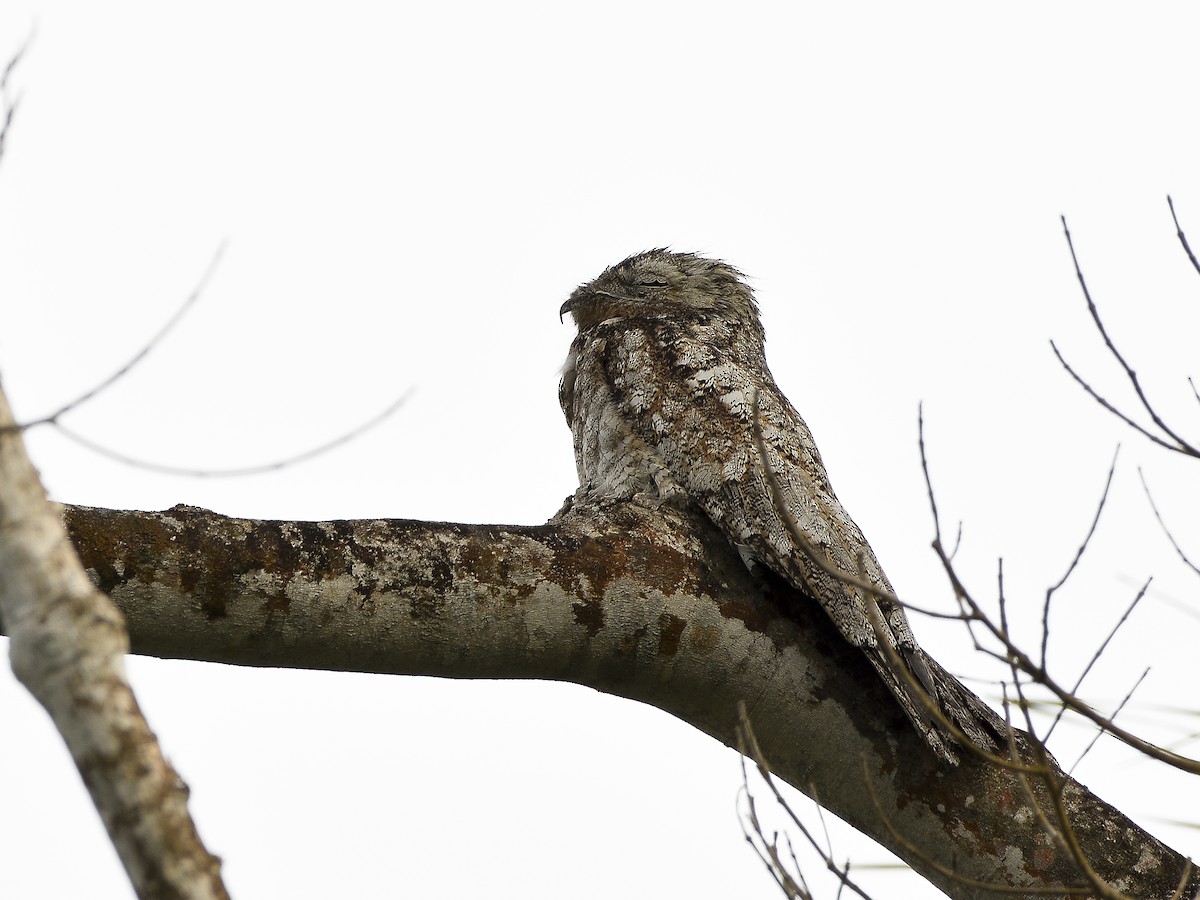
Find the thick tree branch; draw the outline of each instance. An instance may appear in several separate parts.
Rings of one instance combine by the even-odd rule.
[[[203,847],[187,811],[187,788],[166,760],[139,709],[123,667],[128,644],[121,612],[87,578],[24,450],[4,394],[0,390],[0,617],[11,640],[9,650],[14,673],[47,710],[67,745],[139,898],[217,900],[227,897],[220,875],[220,862]],[[9,732],[5,740],[19,739]]]
[[[674,510],[622,504],[601,509],[574,508],[542,527],[511,527],[382,520],[311,523],[240,520],[184,506],[156,513],[65,507],[65,523],[88,572],[126,613],[134,653],[242,664],[458,677],[539,678],[574,682],[657,706],[731,746],[736,743],[737,703],[745,700],[761,750],[779,778],[819,796],[826,807],[896,852],[933,883],[959,897],[991,897],[989,891],[952,879],[947,870],[984,883],[1028,888],[1031,895],[1051,887],[1084,885],[1072,860],[1043,832],[1016,775],[965,754],[959,767],[941,767],[860,654],[844,642],[815,604],[767,575],[748,573],[735,552],[706,521]],[[1080,844],[1100,876],[1132,896],[1170,896],[1186,861],[1076,783],[1067,779],[1063,799]],[[1035,779],[1044,809],[1054,805]]]

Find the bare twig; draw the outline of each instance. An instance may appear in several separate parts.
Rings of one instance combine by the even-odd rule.
[[[1091,387],[1070,365],[1062,355],[1054,341],[1050,340],[1050,345],[1057,359],[1072,378],[1099,404],[1127,425],[1156,444],[1166,449],[1178,452],[1178,447],[1154,434],[1122,412]]]
[[[1200,761],[1174,753],[1143,739],[1110,721],[1057,682],[1044,668],[1038,665],[993,622],[987,617],[959,579],[943,549],[935,544],[935,549],[955,592],[961,596],[975,614],[979,623],[1002,644],[1003,654],[981,648],[982,652],[1004,662],[1012,661],[1020,671],[1024,672],[1037,683],[1045,687],[1073,711],[1096,724],[1125,743],[1151,757],[1187,772],[1200,775]]]
[[[8,426],[6,430],[24,430],[41,425],[53,425],[67,438],[99,455],[128,466],[169,475],[192,477],[235,477],[256,475],[278,470],[319,456],[350,442],[384,421],[399,409],[411,395],[412,389],[406,391],[375,416],[335,438],[312,448],[276,461],[248,466],[214,469],[180,467],[139,459],[96,443],[62,424],[61,417],[94,398],[125,376],[153,350],[172,330],[201,297],[214,274],[228,244],[222,240],[194,289],[171,317],[137,353],[109,377],[48,415],[18,425]]]
[[[1041,648],[1041,665],[1045,668],[1049,634],[1049,615],[1052,598],[1055,592],[1064,586],[1078,565],[1095,532],[1109,494],[1112,483],[1119,450],[1118,446],[1109,468],[1104,488],[1094,516],[1088,531],[1063,575],[1057,583],[1047,589],[1043,607],[1042,625],[1043,633]]]
[[[935,540],[941,543],[940,516],[928,469],[924,433],[923,402],[918,407],[918,446],[924,472],[928,498],[932,515],[935,532]],[[956,552],[958,543],[956,539],[955,550]]]
[[[1158,438],[1117,409],[1098,394],[1067,364],[1052,341],[1052,347],[1060,362],[1080,385],[1096,400],[1126,423],[1160,445],[1189,456],[1200,456],[1200,450],[1189,443],[1178,434],[1163,420],[1149,400],[1135,371],[1115,345],[1103,323],[1081,270],[1066,220],[1064,215],[1061,220],[1075,270],[1091,316],[1109,352],[1120,365],[1142,406],[1153,422],[1174,444]]]
[[[348,443],[383,422],[393,414],[408,400],[413,392],[409,389],[372,418],[328,442],[279,460],[257,465],[224,469],[199,469],[173,466],[140,460],[102,446],[68,429],[60,423],[55,423],[59,431],[75,442],[100,455],[126,465],[163,474],[202,478],[211,477],[236,477],[261,474],[281,469],[316,457]]]
[[[1148,675],[1150,670],[1146,668],[1108,717],[1110,720],[1114,720],[1124,708]],[[1066,774],[1071,775],[1095,745],[1104,732],[1097,729],[1091,740],[1068,770]]]
[[[961,580],[941,543],[940,535],[934,539],[933,545],[956,598],[964,609],[964,620],[970,628],[977,623],[1002,645],[1002,653],[983,646],[972,630],[972,639],[977,650],[1001,662],[1014,665],[1037,683],[1045,687],[1070,709],[1092,722],[1130,746],[1153,758],[1185,771],[1200,775],[1200,760],[1189,758],[1153,744],[1108,720],[1052,678],[1045,667],[1038,664],[1009,637],[1005,630],[988,616]],[[919,443],[921,454],[921,462],[935,519],[935,533],[938,529],[935,499],[923,439]]]
[[[1147,579],[1117,622],[1113,626],[1109,633],[1094,653],[1071,689],[1071,694],[1077,696],[1083,682],[1095,664],[1100,658],[1113,638],[1146,594],[1153,579]],[[1059,711],[1046,735],[1047,740],[1064,713],[1066,707],[1062,707]],[[1043,667],[1045,661],[1043,656]]]
[[[753,797],[750,792],[745,763],[746,757],[753,760],[760,775],[770,790],[776,802],[797,828],[831,873],[837,878],[842,888],[847,888],[865,900],[871,900],[870,896],[849,877],[849,863],[839,866],[833,856],[827,829],[824,836],[830,849],[826,850],[793,810],[776,785],[767,762],[758,744],[744,703],[738,703],[737,748],[742,755],[743,788],[749,800],[751,829],[763,846],[758,846],[742,824],[746,839],[755,849],[788,897],[811,897],[789,839],[789,848],[799,883],[795,881],[781,862],[777,850],[777,840],[767,840],[755,813]],[[823,816],[821,820],[824,829]]]
[[[779,859],[777,839],[768,841],[757,815],[756,801],[748,788],[748,777],[743,756],[742,765],[744,786],[743,790],[747,803],[747,812],[741,822],[744,838],[759,857],[788,900],[799,898],[803,900],[811,900],[811,896],[798,865],[795,869],[799,882],[794,879],[789,871]]]
[[[923,403],[918,406],[918,444],[921,466],[934,523],[935,533],[933,545],[936,549],[942,547],[940,521],[924,437]],[[973,621],[976,615],[965,601],[956,588],[953,594],[960,610],[959,617],[964,623],[975,649],[980,651],[984,647],[973,629]],[[958,533],[961,537],[961,521]],[[953,588],[956,579],[951,579]],[[957,550],[957,541],[956,539],[955,553]]]
[[[998,610],[1000,618],[1000,631],[1006,638],[1009,634],[1007,614],[1007,601],[1004,591],[1003,568],[1003,557],[997,559],[997,598]]]
[[[1180,443],[1184,443],[1159,416],[1145,394],[1137,374],[1114,344],[1103,323],[1081,270],[1066,219],[1062,215],[1061,220],[1076,274],[1086,301],[1089,312],[1107,348],[1123,369],[1143,407],[1154,423],[1165,433]]]
[[[19,428],[26,429],[45,424],[57,424],[60,417],[97,396],[125,376],[153,350],[167,335],[200,298],[216,270],[225,250],[227,242],[221,241],[196,285],[183,303],[151,339],[130,359],[116,371],[101,382],[46,416],[21,424]]]
[[[10,78],[21,60],[31,45],[34,35],[33,30],[9,60],[0,74],[0,115],[2,119],[0,123],[0,158],[2,158],[6,145],[7,137],[21,99],[19,95],[13,96],[9,84]]]
[[[1137,472],[1145,493],[1156,519],[1170,543],[1186,566],[1192,570],[1200,576],[1200,566],[1193,562],[1178,544],[1170,530],[1166,525],[1154,501],[1145,479],[1142,469],[1138,467]]]
[[[1179,223],[1174,207],[1172,198],[1168,195],[1167,200],[1173,221],[1176,228],[1176,234],[1194,269],[1200,274],[1200,263],[1190,247],[1186,237]]]

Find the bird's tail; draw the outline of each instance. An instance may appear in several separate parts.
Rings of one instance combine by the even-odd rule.
[[[898,671],[882,647],[864,648],[871,662],[896,697],[905,713],[938,756],[950,764],[957,765],[961,754],[968,744],[988,753],[997,753],[1005,731],[1005,724],[990,707],[932,659],[926,656],[919,647],[897,647],[897,652],[906,665],[907,672]]]

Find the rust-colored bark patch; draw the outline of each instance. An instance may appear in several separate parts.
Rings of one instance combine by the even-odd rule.
[[[1036,870],[1045,871],[1049,871],[1056,861],[1057,855],[1053,848],[1049,847],[1045,847],[1037,850],[1033,853],[1033,864]]]
[[[461,548],[460,555],[460,565],[472,573],[478,582],[491,585],[504,586],[504,591],[499,595],[506,601],[514,604],[529,597],[534,589],[534,579],[513,577],[525,569],[529,562],[512,543],[495,535],[487,534],[485,540],[476,535]]]
[[[675,655],[678,650],[681,637],[686,624],[684,620],[674,615],[668,613],[664,613],[659,616],[658,622],[659,628],[658,653],[662,655]]]
[[[590,637],[594,637],[603,626],[605,621],[603,604],[594,598],[588,598],[572,605],[573,614],[576,622],[586,628]]]
[[[602,596],[613,578],[622,575],[629,563],[626,548],[602,539],[590,538],[579,543],[574,547],[567,548],[571,554],[569,558],[574,575],[583,577],[597,595]]]
[[[727,619],[739,619],[749,630],[765,634],[770,620],[762,612],[748,603],[742,602],[727,602],[719,605],[719,609],[722,616]]]

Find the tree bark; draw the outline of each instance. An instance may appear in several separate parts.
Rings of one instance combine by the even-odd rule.
[[[121,612],[88,580],[28,458],[4,394],[0,390],[0,619],[10,639],[10,658],[15,675],[47,710],[67,745],[139,898],[221,900],[227,896],[220,874],[220,861],[206,851],[187,811],[187,787],[165,759],[125,676],[124,659],[129,647]]]
[[[1076,866],[1043,829],[1016,775],[967,754],[958,767],[939,764],[860,653],[846,643],[815,603],[768,575],[748,572],[733,549],[706,520],[679,510],[620,504],[597,509],[574,507],[538,528],[391,520],[296,522],[238,520],[184,505],[159,513],[64,507],[64,522],[88,573],[126,614],[133,653],[239,664],[472,678],[538,678],[574,682],[662,708],[728,745],[734,745],[738,701],[745,701],[760,746],[775,773],[896,853],[940,889],[963,898],[994,896],[990,890],[956,880],[939,866],[986,884],[1027,890],[1029,896],[1073,886],[1089,894]],[[1066,805],[1081,846],[1099,876],[1130,896],[1170,897],[1187,870],[1187,861],[1075,782],[1067,780]],[[1200,885],[1193,873],[1186,897]]]

